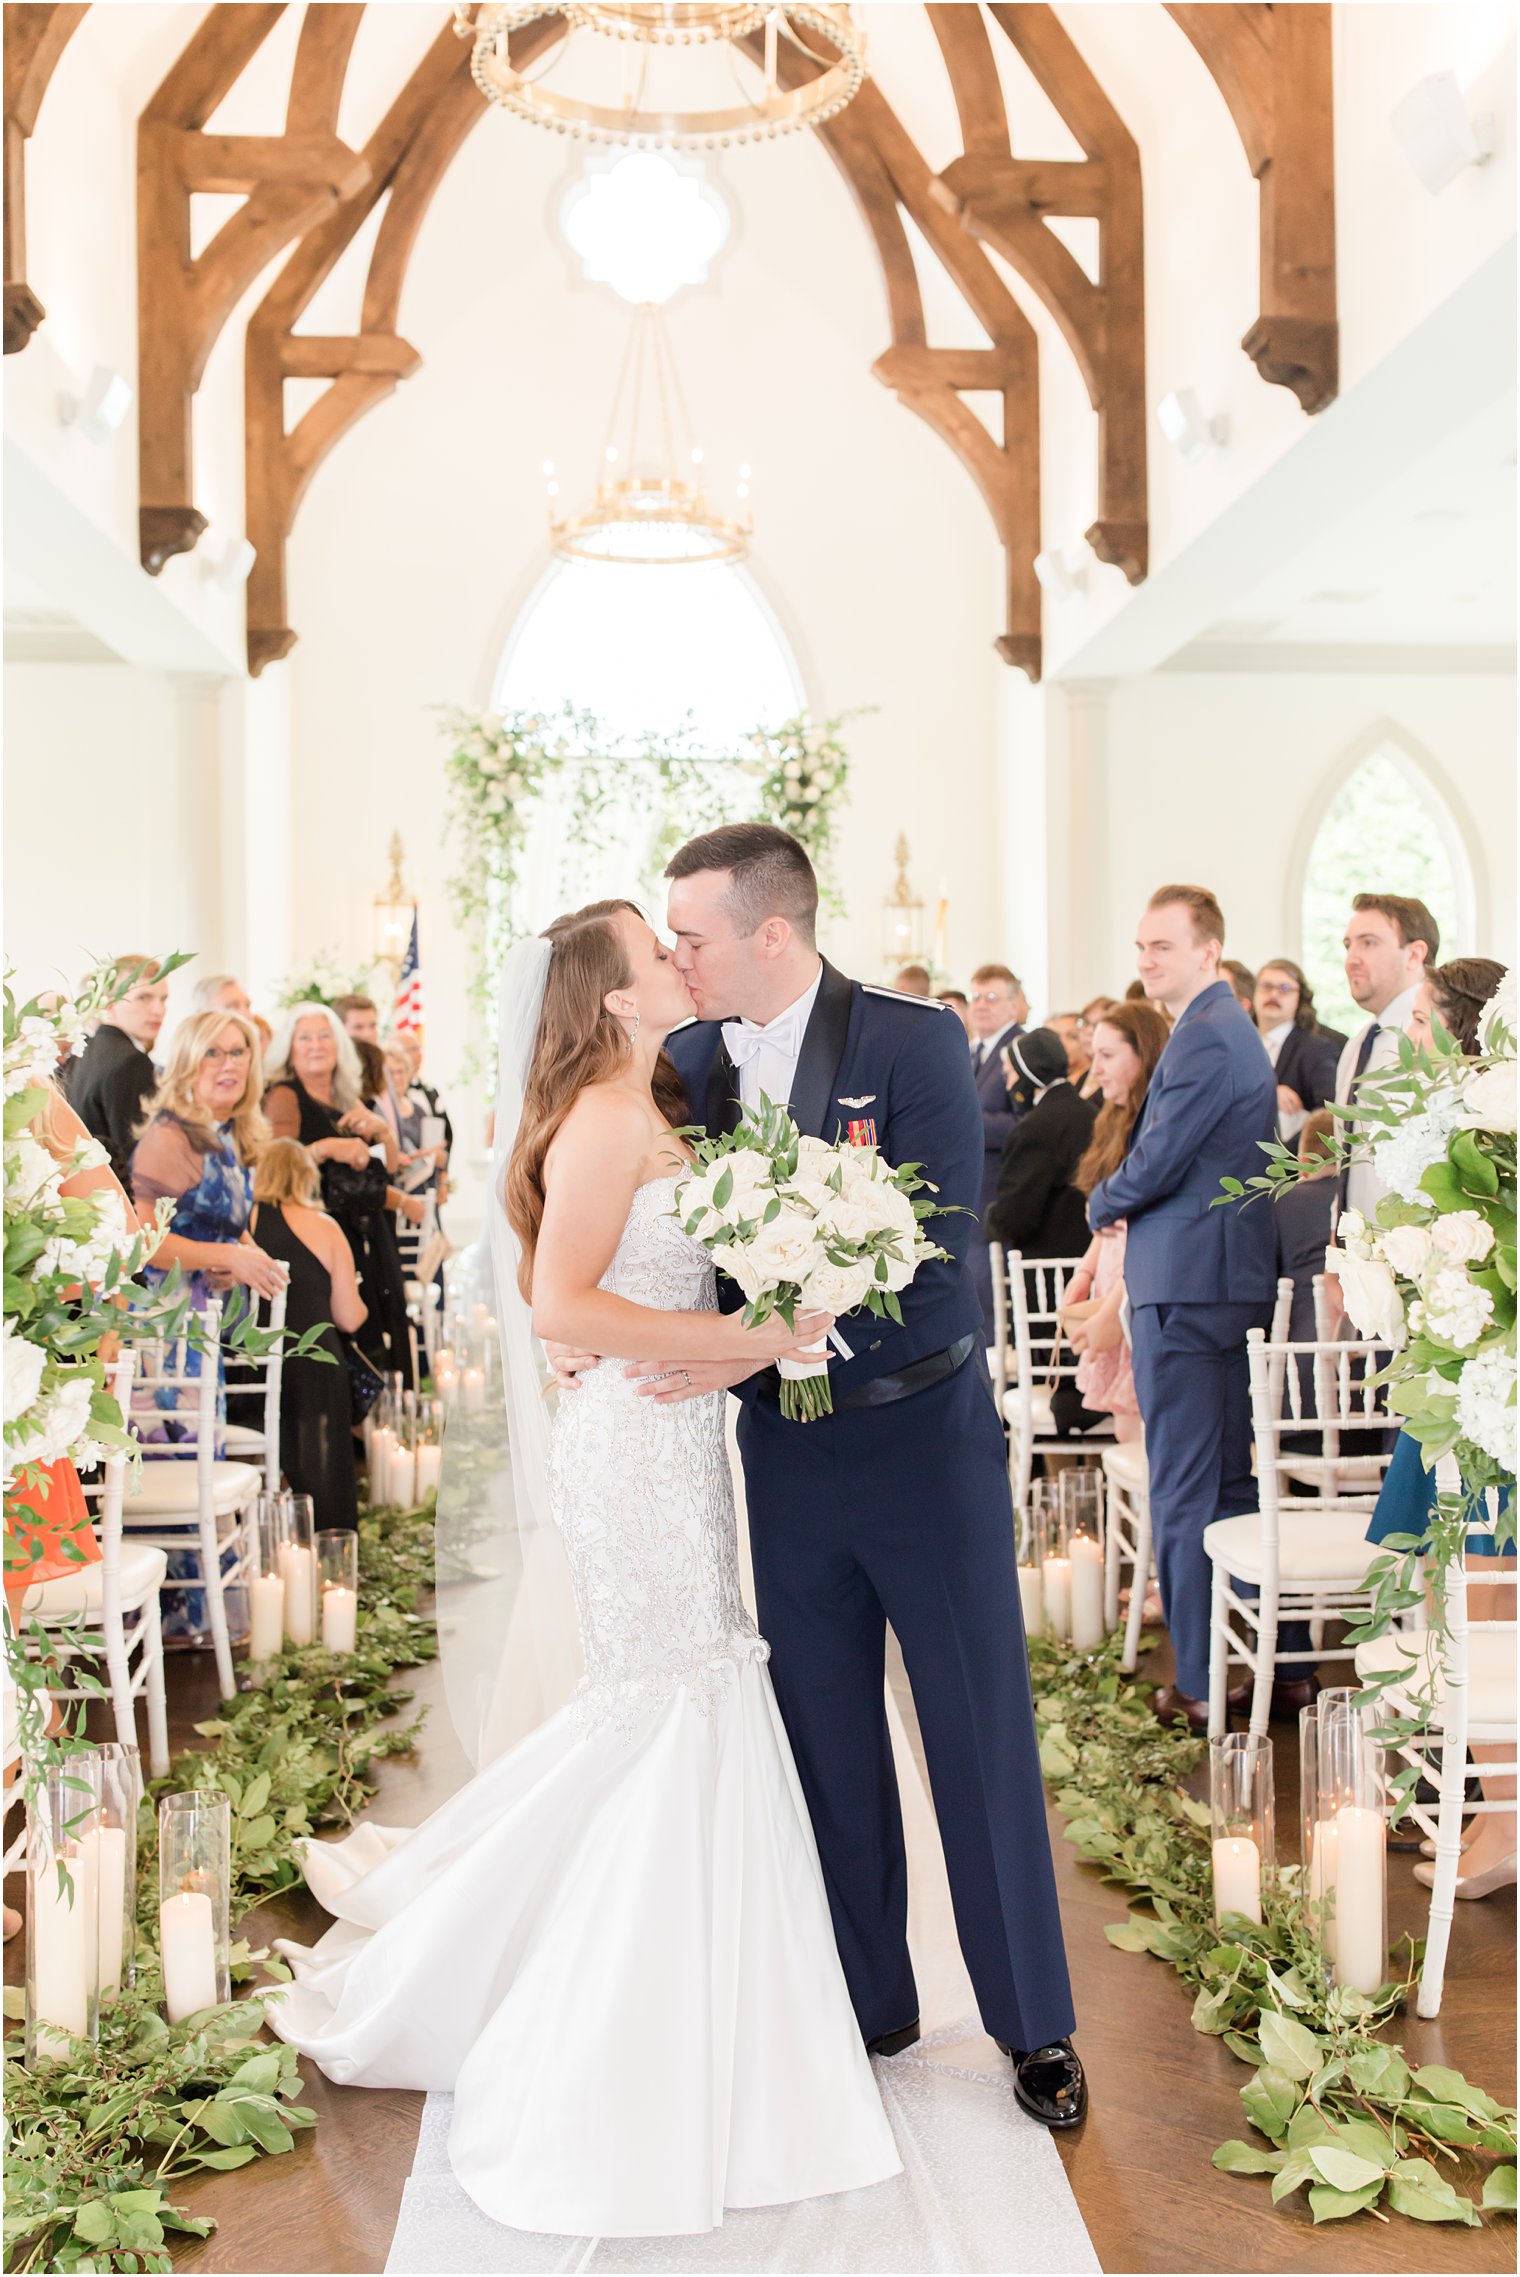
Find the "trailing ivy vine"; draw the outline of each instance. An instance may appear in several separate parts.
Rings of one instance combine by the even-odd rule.
[[[1204,1741],[1156,1722],[1144,1690],[1119,1671],[1117,1636],[1100,1654],[1084,1659],[1040,1638],[1030,1644],[1043,1771],[1076,1849],[1135,1900],[1125,1922],[1106,1931],[1117,1948],[1162,1958],[1193,1992],[1193,2027],[1220,2040],[1252,2071],[1239,2096],[1256,2139],[1227,2141],[1213,2155],[1220,2171],[1269,2176],[1274,2204],[1305,2189],[1315,2224],[1365,2213],[1480,2226],[1482,2209],[1513,2213],[1516,2202],[1516,2113],[1446,2066],[1414,2066],[1385,2031],[1415,1981],[1420,1949],[1409,1943],[1407,1975],[1370,1997],[1326,1986],[1293,1866],[1282,1870],[1260,1926],[1232,1914],[1217,1926],[1213,1917],[1208,1812],[1181,1784],[1205,1757]],[[1478,2200],[1462,2187],[1475,2163],[1484,2169]]]
[[[265,1899],[300,1879],[295,1847],[307,1835],[352,1821],[372,1790],[372,1765],[413,1747],[421,1721],[394,1722],[409,1696],[391,1688],[394,1672],[430,1658],[438,1648],[432,1618],[418,1607],[432,1580],[434,1515],[431,1509],[376,1511],[361,1518],[358,1650],[340,1659],[317,1646],[285,1653],[259,1689],[243,1692],[196,1729],[205,1745],[180,1754],[145,1798],[139,1820],[136,1988],[102,2004],[99,2041],[74,2043],[68,2058],[27,2068],[20,2058],[20,1994],[6,1994],[5,2093],[9,2124],[4,2233],[8,2270],[170,2270],[169,2233],[203,2236],[215,2225],[174,2205],[173,2189],[195,2171],[231,2169],[289,2151],[296,2134],[311,2126],[293,2048],[261,2037],[267,1999],[277,1996],[285,1965],[241,1939],[231,1954],[235,1982],[276,1981],[172,2027],[158,2013],[156,1797],[191,1786],[224,1790],[232,1802],[232,1919],[238,1924]]]

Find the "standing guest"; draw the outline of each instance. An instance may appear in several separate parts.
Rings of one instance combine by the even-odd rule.
[[[242,984],[233,975],[216,974],[202,976],[196,984],[192,999],[193,1009],[197,1011],[220,1009],[236,1012],[245,1018],[251,1017],[251,1000]]]
[[[1127,1220],[1125,1275],[1131,1309],[1134,1378],[1146,1429],[1152,1525],[1162,1600],[1176,1656],[1176,1681],[1156,1697],[1157,1714],[1207,1727],[1211,1576],[1202,1536],[1213,1520],[1255,1509],[1246,1332],[1269,1323],[1275,1287],[1275,1245],[1270,1215],[1262,1209],[1214,1208],[1224,1178],[1254,1176],[1276,1132],[1276,1090],[1272,1069],[1219,969],[1225,922],[1213,893],[1192,885],[1159,888],[1140,919],[1136,945],[1144,994],[1172,1015],[1174,1023],[1120,1166],[1094,1186],[1087,1213],[1095,1233]]]
[[[1228,982],[1242,1008],[1255,1025],[1254,1000],[1256,977],[1246,965],[1238,960],[1222,959],[1220,966],[1220,977]]]
[[[367,1314],[354,1340],[380,1373],[399,1372],[408,1386],[413,1378],[404,1283],[389,1209],[396,1207],[385,1150],[394,1140],[385,1118],[361,1104],[361,1067],[353,1041],[328,1005],[304,1003],[290,1008],[272,1044],[265,1109],[274,1136],[299,1140],[319,1164],[325,1207],[349,1241]]]
[[[1253,998],[1256,1022],[1277,1077],[1280,1136],[1286,1141],[1302,1131],[1307,1116],[1325,1107],[1334,1096],[1336,1071],[1341,1050],[1347,1040],[1342,1032],[1321,1026],[1317,1019],[1313,994],[1305,972],[1293,961],[1279,956],[1260,967]]]
[[[1087,1246],[1084,1201],[1071,1181],[1092,1137],[1096,1108],[1082,1097],[1068,1077],[1066,1048],[1050,1028],[1040,1028],[1015,1036],[1004,1049],[1011,1094],[1026,1105],[1007,1142],[986,1223],[988,1239],[1032,1258],[1070,1257]]]
[[[328,1359],[291,1356],[284,1361],[281,1392],[280,1465],[292,1489],[313,1497],[318,1527],[357,1529],[358,1507],[349,1379],[339,1331],[352,1336],[366,1319],[352,1252],[342,1231],[321,1206],[320,1172],[307,1150],[292,1140],[274,1139],[262,1150],[254,1174],[251,1234],[290,1273],[285,1326],[296,1336],[318,1328],[316,1346]]]
[[[911,963],[900,968],[893,983],[894,988],[900,993],[927,999],[932,995],[932,976],[928,968],[918,963]]]
[[[1061,1039],[1067,1055],[1067,1074],[1074,1086],[1086,1096],[1095,1095],[1095,1091],[1089,1092],[1087,1079],[1091,1071],[1090,1037],[1084,1032],[1081,1016],[1075,1012],[1063,1012],[1049,1016],[1044,1025]]]
[[[1061,1320],[1070,1344],[1079,1356],[1074,1389],[1082,1410],[1094,1419],[1111,1416],[1116,1439],[1128,1442],[1141,1437],[1141,1422],[1130,1351],[1123,1324],[1126,1227],[1122,1221],[1092,1239],[1082,1263],[1069,1282]],[[1151,1005],[1112,1004],[1094,1029],[1092,1072],[1102,1099],[1090,1143],[1078,1164],[1073,1184],[1085,1196],[1120,1166],[1168,1035],[1166,1023]]]
[[[1352,1105],[1363,1076],[1397,1064],[1399,1035],[1408,1027],[1422,981],[1439,954],[1439,929],[1428,908],[1418,899],[1389,894],[1356,894],[1344,939],[1346,975],[1352,998],[1370,1018],[1340,1052],[1334,1097],[1340,1105]],[[1354,1159],[1341,1175],[1338,1192],[1339,1208],[1353,1207],[1370,1219],[1385,1188],[1377,1177],[1366,1148],[1367,1159]],[[1342,1125],[1354,1138],[1359,1128],[1354,1120]]]
[[[1275,1193],[1271,1213],[1276,1243],[1278,1276],[1292,1279],[1293,1293],[1288,1332],[1289,1342],[1308,1342],[1318,1338],[1313,1283],[1325,1270],[1325,1252],[1333,1237],[1336,1173],[1333,1131],[1335,1119],[1328,1108],[1321,1107],[1306,1115],[1299,1138],[1298,1159],[1303,1168],[1300,1177]],[[1305,1369],[1307,1392],[1313,1392]]]
[[[362,1062],[366,1045],[380,1053],[381,1045],[378,1007],[374,999],[364,994],[348,993],[333,999],[333,1007],[349,1036],[359,1048]],[[399,1144],[401,1120],[399,1102],[385,1070],[382,1056],[378,1064],[378,1079],[365,1082],[366,1098],[386,1120]],[[375,1072],[372,1065],[369,1073],[372,1079]]]
[[[1438,1020],[1469,1058],[1480,1054],[1479,1022],[1482,1012],[1504,979],[1507,968],[1493,959],[1473,957],[1453,960],[1429,970],[1419,986],[1407,1030],[1410,1039],[1421,1047],[1429,1046],[1433,1018]]]
[[[114,959],[114,977],[123,990],[106,1009],[70,1076],[68,1097],[88,1131],[105,1145],[118,1183],[129,1187],[131,1159],[147,1101],[159,1081],[150,1053],[163,1025],[169,991],[155,961],[131,954]]]
[[[437,1090],[422,1078],[423,1042],[420,1032],[409,1029],[398,1032],[395,1046],[404,1055],[410,1075],[404,1094],[420,1106],[420,1114],[441,1124],[442,1138],[432,1150],[437,1167],[437,1197],[441,1204],[448,1197],[448,1170],[454,1139],[451,1121]]]
[[[1010,1095],[1002,1057],[1003,1047],[1022,1032],[1029,1008],[1021,983],[1006,964],[983,964],[972,974],[969,999],[971,1064],[983,1119],[983,1167],[978,1210],[982,1231],[971,1243],[970,1263],[989,1338],[994,1334],[991,1274],[987,1251],[987,1215],[997,1188],[1004,1149],[1020,1113]]]
[[[938,1001],[949,1004],[956,1013],[967,1033],[968,1042],[972,1034],[969,1001],[964,991],[952,988],[936,992]]]

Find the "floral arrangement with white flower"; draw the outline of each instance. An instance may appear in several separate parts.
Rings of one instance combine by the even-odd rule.
[[[799,1309],[842,1317],[860,1311],[902,1322],[899,1295],[924,1263],[948,1255],[923,1234],[923,1220],[948,1212],[926,1197],[936,1192],[912,1165],[889,1166],[875,1147],[803,1136],[786,1110],[763,1098],[731,1134],[701,1141],[694,1149],[693,1168],[677,1187],[674,1207],[686,1233],[700,1242],[745,1296],[744,1321],[752,1327],[777,1314],[791,1327]],[[826,1351],[817,1360],[780,1360],[782,1413],[806,1422],[833,1411]]]
[[[850,770],[849,758],[839,733],[849,715],[831,717],[819,724],[805,711],[773,728],[757,731],[748,738],[763,771],[759,794],[760,818],[790,832],[803,844],[819,877],[822,902],[834,914],[843,915],[843,905],[834,874],[834,842],[837,811],[845,796]]]

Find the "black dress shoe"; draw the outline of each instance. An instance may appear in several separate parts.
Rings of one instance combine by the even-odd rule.
[[[1052,2130],[1061,2131],[1079,2126],[1087,2115],[1088,2093],[1082,2066],[1069,2039],[1063,2039],[1024,2053],[999,2043],[1012,2062],[1014,2090],[1018,2103],[1029,2115]]]
[[[1320,1688],[1317,1676],[1310,1675],[1297,1679],[1282,1679],[1274,1682],[1271,1695],[1270,1715],[1273,1720],[1295,1721],[1303,1708],[1315,1705]]]
[[[920,2021],[916,2019],[910,2024],[897,2030],[866,2040],[866,2051],[869,2057],[893,2057],[920,2040]]]
[[[1159,1720],[1165,1723],[1186,1721],[1194,1732],[1206,1734],[1208,1726],[1208,1702],[1185,1694],[1175,1684],[1162,1688],[1153,1697],[1153,1710]],[[1248,1683],[1231,1688],[1227,1695],[1227,1714],[1243,1712],[1249,1706],[1251,1687]]]

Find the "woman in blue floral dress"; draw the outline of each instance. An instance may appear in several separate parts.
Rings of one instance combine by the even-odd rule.
[[[230,1313],[252,1300],[232,1293],[271,1298],[285,1285],[287,1268],[253,1244],[248,1234],[253,1160],[269,1135],[260,1107],[262,1072],[257,1032],[242,1015],[216,1010],[194,1015],[175,1030],[162,1080],[150,1101],[131,1165],[133,1198],[145,1215],[167,1198],[174,1205],[169,1230],[154,1255],[148,1278],[159,1281],[178,1266],[191,1307],[201,1313],[214,1293]],[[197,1428],[193,1391],[167,1387],[134,1394],[134,1424],[144,1443],[170,1446],[190,1459],[196,1454]],[[202,1591],[172,1591],[165,1609],[165,1639],[198,1643],[204,1633],[205,1607]],[[194,1557],[172,1553],[169,1580],[195,1572]],[[218,1353],[218,1457],[225,1420],[225,1390]],[[187,1374],[198,1377],[203,1356],[193,1349],[187,1353]]]

